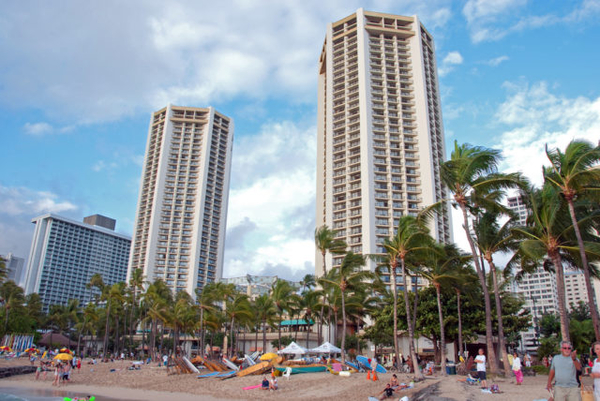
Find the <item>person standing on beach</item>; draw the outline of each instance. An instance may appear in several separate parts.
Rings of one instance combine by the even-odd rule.
[[[593,360],[593,364],[591,370],[590,376],[594,379],[594,396],[595,401],[600,401],[600,342],[595,342],[592,346],[592,351],[596,354],[597,358]]]
[[[481,347],[478,352],[479,352],[479,356],[478,354],[474,361],[475,362],[477,363],[476,367],[478,375],[479,380],[480,379],[483,390],[487,388],[486,373],[486,358],[484,354],[484,351]]]
[[[513,358],[512,369],[515,375],[516,379],[516,383],[517,385],[521,385],[523,381],[523,374],[522,370],[521,361],[519,357],[517,352],[515,351],[513,354]]]
[[[553,380],[555,380],[554,387],[554,401],[581,401],[581,395],[576,376],[577,370],[581,370],[581,366],[580,362],[577,358],[577,354],[576,350],[572,350],[571,344],[567,341],[561,341],[561,354],[556,355],[552,360],[546,389],[552,391],[553,387]]]

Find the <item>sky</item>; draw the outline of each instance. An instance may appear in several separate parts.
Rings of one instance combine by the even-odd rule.
[[[600,141],[600,0],[388,0],[278,1],[274,0],[206,1],[56,1],[2,1],[0,22],[0,253],[28,258],[33,232],[32,218],[48,212],[79,220],[96,213],[117,219],[116,232],[132,235],[150,116],[169,103],[180,106],[213,107],[234,119],[235,128],[224,266],[225,278],[255,273],[297,280],[314,271],[317,65],[328,24],[354,13],[358,8],[401,15],[418,15],[435,40],[448,156],[455,141],[500,149],[504,157],[502,171],[521,171],[536,183],[541,182],[541,166],[545,163],[544,146],[564,148],[573,138]],[[455,223],[455,241],[463,241],[459,224]]]

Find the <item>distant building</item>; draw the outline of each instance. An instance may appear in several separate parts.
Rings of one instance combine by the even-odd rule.
[[[25,272],[24,287],[26,294],[39,293],[46,313],[53,304],[66,305],[70,299],[78,299],[82,305],[91,301],[92,295],[86,285],[94,274],[99,273],[107,285],[125,281],[131,241],[130,237],[116,233],[111,229],[79,222],[52,214],[46,214],[32,219],[35,226],[31,249]]]
[[[0,258],[4,260],[7,273],[7,280],[11,280],[21,287],[22,284],[25,258],[16,257],[11,253],[6,254],[8,255],[2,256],[0,254]]]
[[[252,299],[253,299],[264,294],[269,294],[274,283],[279,279],[278,276],[259,276],[247,274],[246,276],[221,279],[221,282],[228,284],[230,283],[235,284],[238,290],[248,295]],[[300,289],[300,283],[286,280],[294,289]]]
[[[337,238],[346,241],[351,252],[369,255],[385,253],[382,243],[394,234],[401,216],[416,214],[423,208],[449,197],[440,177],[440,164],[446,159],[434,40],[417,16],[404,16],[359,10],[355,13],[328,25],[318,65],[317,155],[317,189],[316,228],[326,225],[337,232]],[[431,221],[431,233],[438,241],[452,242],[451,216],[447,207]],[[317,249],[315,257],[316,276],[320,277],[333,268],[340,266],[343,256],[327,254],[324,265],[321,254]],[[369,259],[367,268],[374,270],[376,263]],[[389,282],[389,275],[383,278]]]
[[[223,261],[233,137],[233,121],[211,108],[182,107],[170,105],[152,114],[150,124],[133,237],[132,250],[129,263],[129,276],[134,269],[141,269],[147,280],[162,279],[173,292],[184,290],[194,297],[196,289],[221,278]]]
[[[590,305],[590,301],[588,295],[583,271],[574,269],[569,267],[570,268],[565,268],[565,292],[567,309],[569,312],[581,302]],[[600,280],[592,278],[592,285],[594,292],[594,297],[597,305],[600,298]]]

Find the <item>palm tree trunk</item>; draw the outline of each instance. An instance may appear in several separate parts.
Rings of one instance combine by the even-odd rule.
[[[579,251],[582,262],[582,266],[583,270],[588,298],[590,305],[590,310],[595,333],[596,341],[600,341],[600,320],[598,314],[598,310],[590,274],[589,267],[583,241],[577,219],[576,218],[574,206],[572,198],[568,198],[569,211],[574,228],[578,244]]]
[[[456,291],[457,295],[457,299],[458,321],[458,342],[459,356],[463,356],[464,354],[463,344],[462,333],[462,326],[461,305],[461,294],[459,290],[457,289]],[[460,357],[455,360],[459,361]]]
[[[320,345],[323,341],[322,335],[323,331],[324,311],[324,305],[321,305],[321,309],[319,315],[318,337],[318,342]]]
[[[562,341],[570,341],[569,328],[569,323],[567,310],[566,305],[564,276],[564,272],[561,258],[557,251],[549,252],[549,255],[555,267],[557,280],[558,305],[560,320],[561,331]]]
[[[343,318],[342,327],[342,331],[341,350],[341,354],[342,364],[345,364],[345,350],[346,328],[346,321],[345,300],[345,292],[343,291],[341,292],[342,310],[342,320]]]
[[[414,342],[414,334],[411,315],[410,305],[407,288],[405,261],[401,257],[401,263],[402,275],[404,290],[404,300],[407,319],[407,323],[409,335],[409,350],[411,359],[412,359],[415,376],[416,380],[424,380],[424,377],[422,373],[418,364],[416,352]]]
[[[107,358],[108,344],[109,325],[110,309],[111,304],[109,299],[107,306],[106,317],[105,330],[104,343],[103,354],[103,358]]]
[[[395,262],[392,267],[391,271],[392,279],[393,307],[393,330],[394,346],[394,350],[396,357],[396,368],[399,369],[401,361],[399,360],[400,350],[398,342],[398,304],[397,291],[396,276],[397,262]]]
[[[200,354],[204,353],[205,346],[204,345],[204,308],[201,307],[200,310]]]
[[[494,288],[494,292],[497,315],[498,323],[498,342],[503,361],[504,371],[504,376],[507,377],[509,376],[512,369],[508,359],[508,355],[505,343],[505,341],[503,325],[502,308],[497,278],[497,273],[495,265],[492,260],[490,255],[489,259],[486,259],[490,268],[492,276]]]
[[[263,336],[262,337],[263,347],[262,349],[263,353],[266,352],[266,318],[262,323],[262,332]],[[258,349],[258,346],[257,347]]]
[[[443,316],[441,301],[441,292],[439,284],[434,284],[436,289],[438,312],[439,317],[440,333],[440,338],[441,360],[441,367],[442,375],[445,376],[447,375],[446,370],[446,351],[445,330]]]
[[[473,240],[470,233],[470,226],[468,220],[466,205],[460,204],[463,215],[463,227],[465,231],[473,257],[473,261],[477,272],[484,296],[486,336],[486,345],[490,368],[492,375],[497,375],[498,371],[498,367],[496,355],[493,345],[493,334],[491,316],[491,306],[490,297],[486,282],[484,269],[480,264]]]

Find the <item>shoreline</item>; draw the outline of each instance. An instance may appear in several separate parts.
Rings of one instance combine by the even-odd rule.
[[[126,387],[108,387],[95,385],[79,384],[71,384],[57,388],[50,386],[48,381],[44,382],[37,381],[11,380],[11,378],[0,379],[0,388],[13,388],[43,390],[57,393],[56,396],[65,396],[65,393],[71,393],[75,394],[79,397],[90,395],[98,397],[102,397],[103,401],[107,396],[110,400],[147,401],[162,401],[171,399],[175,399],[179,401],[197,401],[199,397],[189,393],[138,389],[134,389]],[[215,398],[208,395],[203,395],[201,399],[209,401],[225,401],[230,399]],[[242,400],[233,400],[236,401],[244,401]]]

